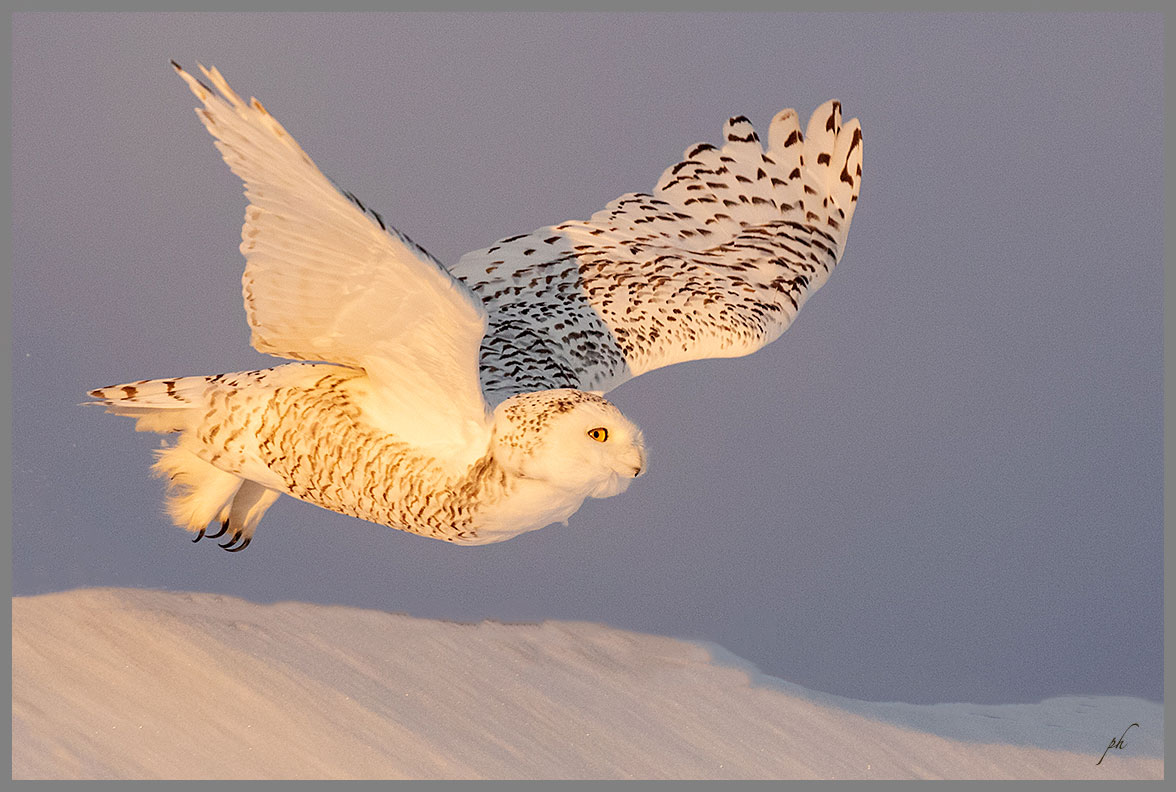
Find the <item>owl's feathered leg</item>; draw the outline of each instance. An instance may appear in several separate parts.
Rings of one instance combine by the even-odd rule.
[[[197,534],[195,541],[205,538],[215,539],[231,531],[231,539],[220,546],[235,553],[243,549],[250,543],[254,531],[263,514],[281,494],[256,483],[215,467],[181,444],[156,451],[155,474],[169,478],[169,491],[166,503],[167,511],[175,524]],[[221,523],[220,531],[212,534],[205,534],[206,526],[215,520]]]
[[[227,529],[233,529],[232,538],[219,546],[230,552],[238,552],[245,549],[250,544],[255,528],[264,513],[281,494],[249,480],[245,480],[232,501],[228,517],[222,525],[222,533]]]
[[[174,523],[196,534],[214,520],[226,516],[228,507],[241,485],[242,479],[235,475],[219,469],[199,457],[181,444],[156,451],[157,460],[153,468],[156,475],[170,479],[166,504],[167,511]]]

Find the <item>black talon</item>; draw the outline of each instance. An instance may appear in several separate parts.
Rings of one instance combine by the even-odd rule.
[[[219,537],[225,534],[229,526],[229,520],[226,518],[221,524],[221,529],[217,533],[208,535],[208,538],[214,539]]]
[[[248,547],[251,541],[251,536],[246,537],[243,543],[236,547],[226,548],[227,552],[239,552],[243,550]]]
[[[241,532],[237,530],[233,535],[228,541],[224,543],[219,545],[221,547],[225,549],[229,549],[233,545],[241,538]]]
[[[196,538],[192,541],[194,543],[199,541],[205,537],[205,529],[201,528]]]

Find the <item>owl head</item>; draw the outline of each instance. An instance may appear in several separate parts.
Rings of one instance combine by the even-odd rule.
[[[592,497],[608,497],[624,491],[632,480],[644,472],[646,461],[642,432],[612,404],[599,395],[572,389],[558,389],[517,395],[500,404],[495,410],[492,445],[496,459],[509,474],[521,478],[537,479],[559,488],[577,491]]]

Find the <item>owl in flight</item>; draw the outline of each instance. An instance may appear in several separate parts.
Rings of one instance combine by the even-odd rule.
[[[783,110],[771,121],[766,148],[746,117],[726,121],[722,146],[698,143],[662,175],[652,193],[627,193],[592,216],[501,240],[446,267],[352,194],[336,187],[258,101],[243,102],[216,69],[201,69],[211,87],[172,63],[202,105],[196,111],[249,198],[242,235],[244,305],[255,349],[293,362],[258,371],[149,380],[96,389],[88,394],[110,412],[137,419],[136,429],[179,434],[175,444],[158,450],[154,471],[170,480],[167,509],[174,522],[202,539],[211,523],[230,552],[246,548],[264,512],[282,494],[394,528],[461,544],[493,543],[567,519],[588,498],[620,494],[647,467],[642,432],[602,395],[636,375],[681,361],[748,355],[779,337],[840,259],[859,194],[863,143],[857,119],[842,124],[839,101],[822,104],[802,132],[795,110]]]

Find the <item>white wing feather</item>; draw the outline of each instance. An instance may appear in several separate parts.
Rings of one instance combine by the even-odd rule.
[[[243,294],[254,347],[264,353],[298,360],[323,361],[363,369],[371,382],[364,418],[420,447],[465,446],[486,431],[487,413],[478,377],[478,350],[487,322],[480,300],[413,241],[384,225],[382,217],[333,185],[278,122],[254,99],[247,103],[234,93],[216,69],[200,69],[219,94],[173,64],[203,105],[196,110],[231,169],[243,180],[249,200],[240,248],[247,261],[243,279]]]

